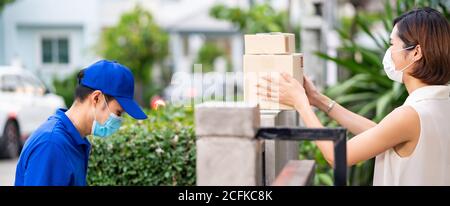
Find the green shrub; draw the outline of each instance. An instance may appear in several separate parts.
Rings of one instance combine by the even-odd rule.
[[[89,185],[195,185],[195,137],[193,123],[193,112],[191,108],[173,107],[168,107],[158,110],[153,110],[148,112],[149,119],[138,121],[134,120],[130,117],[125,117],[123,125],[119,131],[112,136],[107,138],[89,137],[92,144],[92,147],[88,170],[87,180]]]

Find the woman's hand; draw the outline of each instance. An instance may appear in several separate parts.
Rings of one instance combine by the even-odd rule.
[[[286,73],[282,73],[279,78],[275,79],[267,76],[262,78],[265,84],[257,84],[258,90],[258,96],[262,97],[266,100],[276,102],[287,105],[295,107],[301,106],[309,103],[308,97],[307,97],[305,89],[298,81]]]
[[[305,90],[305,92],[308,98],[311,105],[317,107],[320,105],[320,102],[322,94],[318,91],[311,80],[305,75],[304,74],[303,81],[303,86]]]

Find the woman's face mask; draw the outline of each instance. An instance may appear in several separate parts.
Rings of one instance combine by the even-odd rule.
[[[399,70],[396,69],[392,57],[392,53],[395,53],[414,48],[416,46],[412,46],[399,50],[395,51],[391,51],[391,47],[387,50],[383,59],[383,62],[384,70],[389,78],[394,81],[401,83],[403,83],[403,71],[405,70],[412,65],[415,61],[412,62],[405,67]]]
[[[91,134],[98,137],[107,137],[111,135],[117,131],[120,127],[122,122],[122,118],[111,112],[109,108],[108,104],[104,95],[103,94],[105,102],[105,103],[110,114],[109,115],[108,119],[102,124],[97,121],[96,116],[96,108],[94,108],[94,119],[92,127],[92,131]]]

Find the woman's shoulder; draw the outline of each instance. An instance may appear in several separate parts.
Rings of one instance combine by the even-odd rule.
[[[387,117],[394,120],[403,120],[407,121],[415,118],[419,118],[419,115],[414,105],[402,105],[402,106],[395,108],[391,113],[386,116]]]
[[[403,105],[395,109],[390,113],[381,121],[379,125],[383,127],[391,128],[393,132],[404,134],[403,137],[407,140],[411,140],[411,138],[416,137],[420,132],[420,118],[418,112],[411,106],[407,105]]]

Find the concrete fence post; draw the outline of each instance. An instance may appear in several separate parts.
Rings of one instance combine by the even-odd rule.
[[[197,138],[196,143],[197,156],[196,165],[197,185],[238,186],[246,186],[263,185],[262,176],[262,141],[255,138],[256,133],[260,125],[260,113],[257,105],[238,102],[207,102],[195,106],[195,130]]]
[[[275,179],[280,173],[287,163],[291,160],[298,160],[299,152],[298,148],[300,142],[292,141],[268,140],[264,140],[264,147],[265,152],[264,156],[265,162],[265,185],[271,185]],[[273,127],[280,126],[291,127],[295,127],[300,125],[298,113],[294,110],[261,110],[261,127]]]

